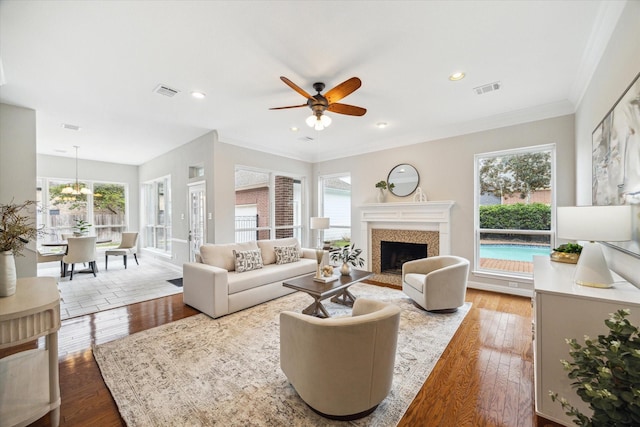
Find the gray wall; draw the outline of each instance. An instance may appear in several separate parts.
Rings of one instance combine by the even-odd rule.
[[[352,185],[352,240],[357,246],[366,247],[365,236],[360,236],[360,208],[363,204],[376,202],[375,183],[386,178],[389,171],[397,164],[409,163],[416,167],[420,175],[419,185],[431,201],[452,200],[456,202],[452,210],[451,245],[452,253],[473,260],[474,256],[474,154],[551,143],[556,144],[557,178],[557,190],[556,199],[558,204],[568,204],[574,197],[575,180],[574,153],[574,124],[573,115],[560,117],[439,140],[388,150],[319,163],[315,168],[315,176],[341,172],[350,172]],[[471,286],[485,289],[514,292],[526,294],[532,288],[530,280],[519,280],[519,291],[508,288],[508,281],[470,273]],[[387,194],[387,202],[411,202],[412,196],[405,198],[391,197]]]
[[[590,205],[592,201],[591,192],[592,160],[592,132],[613,106],[633,79],[640,71],[640,1],[629,1],[626,6],[604,54],[580,103],[576,112],[576,160],[577,168],[576,205]],[[611,268],[633,283],[640,287],[640,259],[606,247],[605,254]]]
[[[171,205],[172,227],[172,254],[167,256],[150,251],[144,251],[144,255],[171,262],[180,266],[189,259],[188,234],[189,230],[188,211],[188,183],[202,181],[206,182],[207,201],[207,213],[213,212],[214,201],[213,148],[217,140],[217,133],[212,131],[169,152],[155,158],[139,167],[138,178],[140,185],[148,181],[169,175],[171,176]],[[204,178],[189,179],[189,166],[203,166],[205,170]],[[213,220],[207,220],[207,242],[213,242],[215,237],[214,233]]]
[[[0,103],[0,203],[7,204],[13,200],[17,203],[36,199],[36,114],[35,110]],[[36,275],[36,265],[35,240],[28,244],[22,256],[16,256],[17,277],[31,277]],[[31,214],[33,224],[37,223],[34,209]]]

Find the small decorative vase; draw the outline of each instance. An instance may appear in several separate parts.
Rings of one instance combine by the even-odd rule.
[[[384,203],[385,201],[385,193],[384,189],[380,188],[377,190],[379,190],[377,194],[377,202],[380,203]]]
[[[15,261],[12,251],[0,252],[0,297],[5,297],[13,295],[16,290],[16,283],[17,279]]]
[[[341,267],[340,270],[341,275],[345,275],[344,276],[352,274],[351,273],[351,268],[349,264],[345,262],[344,262]]]

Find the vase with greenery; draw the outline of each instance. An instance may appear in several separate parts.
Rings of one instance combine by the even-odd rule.
[[[76,219],[76,225],[72,228],[75,230],[74,233],[75,235],[82,236],[88,234],[89,228],[93,225],[82,219],[78,219],[77,221]]]
[[[387,189],[392,190],[395,186],[395,184],[391,183],[387,183],[387,181],[383,180],[381,180],[374,185],[378,189],[377,200],[380,203],[384,202],[385,200],[386,193],[385,192]]]
[[[572,386],[583,401],[588,403],[593,412],[591,416],[582,413],[565,399],[553,391],[549,392],[551,399],[559,402],[567,415],[574,417],[574,424],[585,427],[616,426],[640,426],[640,339],[638,327],[633,325],[626,317],[630,315],[630,310],[624,309],[611,314],[609,318],[604,322],[609,329],[608,335],[600,335],[594,340],[585,335],[583,346],[574,339],[567,339],[567,344],[571,347],[570,354],[574,361],[561,360],[565,370],[569,371],[568,377],[573,380]]]
[[[30,206],[35,205],[35,201],[26,201],[22,203],[14,203],[13,200],[8,204],[0,204],[0,297],[9,296],[15,293],[15,288],[17,280],[15,262],[14,256],[22,256],[22,252],[29,239],[34,239],[37,235],[37,229],[32,221],[32,217],[26,213]]]
[[[363,250],[355,248],[355,244],[351,244],[343,247],[330,253],[330,257],[331,261],[337,262],[341,262],[342,266],[340,270],[342,275],[349,275],[351,272],[351,265],[355,267],[359,266],[360,267],[364,266],[364,259],[360,256]]]

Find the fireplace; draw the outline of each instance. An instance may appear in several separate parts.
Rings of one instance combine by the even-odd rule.
[[[428,245],[423,243],[393,242],[395,241],[381,241],[380,248],[380,274],[387,274],[402,275],[402,264],[406,262],[427,257],[427,249]]]
[[[417,258],[431,257],[450,254],[450,211],[455,202],[451,201],[436,201],[438,202],[404,203],[385,203],[369,204],[361,206],[361,236],[367,240],[366,249],[363,254],[366,260],[366,265],[374,274],[372,280],[399,286],[402,286],[401,268],[396,265],[393,270],[401,270],[395,273],[381,272],[381,242],[400,242],[414,244],[420,244],[426,247],[426,254]]]

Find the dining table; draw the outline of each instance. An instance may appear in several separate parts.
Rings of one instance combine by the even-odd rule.
[[[65,255],[66,253],[66,249],[68,246],[67,240],[62,240],[58,241],[47,242],[41,243],[41,246],[46,247],[65,247]],[[96,245],[106,243],[112,242],[112,239],[100,238],[102,239],[96,239]],[[66,265],[61,268],[61,277],[66,277]],[[78,273],[93,273],[92,269],[86,269],[84,270],[79,270]],[[96,265],[96,273],[98,270],[97,263]]]

